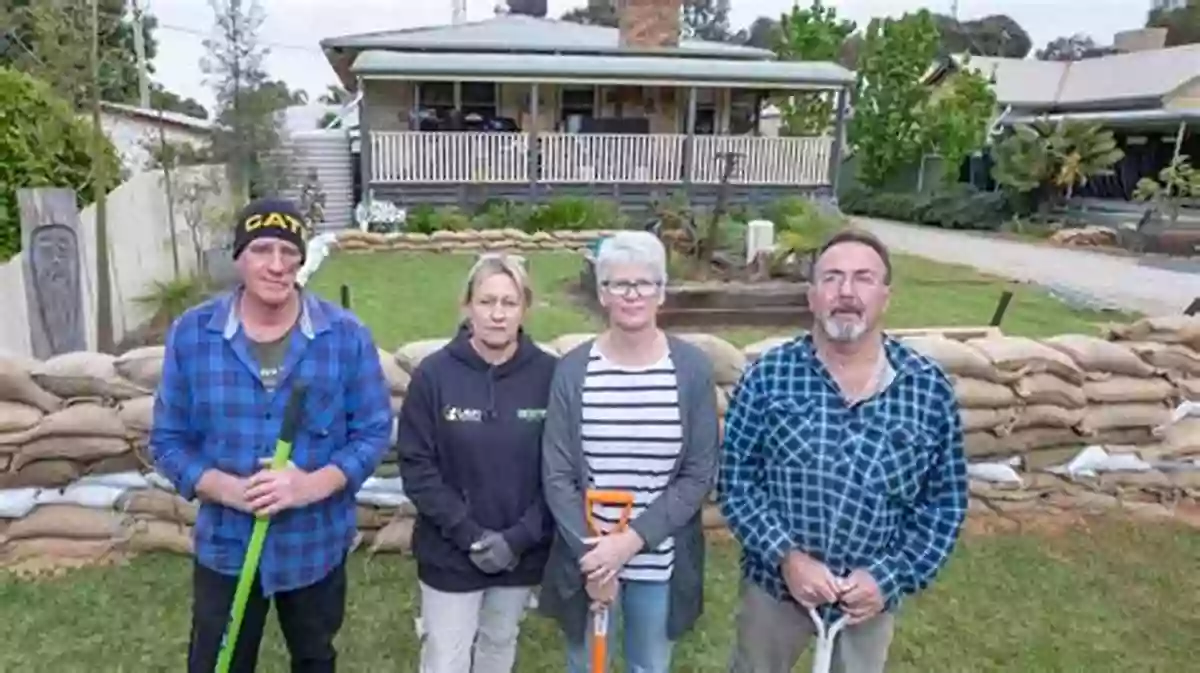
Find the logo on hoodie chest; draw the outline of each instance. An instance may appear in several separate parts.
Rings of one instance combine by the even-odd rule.
[[[542,408],[521,408],[517,410],[517,418],[523,421],[541,421],[545,419],[546,415],[546,409]]]
[[[484,415],[481,409],[464,408],[452,406],[445,406],[443,414],[444,420],[448,422],[482,422]]]

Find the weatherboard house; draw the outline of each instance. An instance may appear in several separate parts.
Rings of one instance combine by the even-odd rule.
[[[1107,176],[1096,176],[1074,190],[1075,197],[1122,201],[1131,200],[1139,179],[1156,176],[1177,152],[1200,158],[1200,138],[1193,132],[1200,120],[1200,44],[1165,47],[1166,30],[1144,29],[1116,34],[1114,40],[1115,54],[1075,61],[1049,61],[976,56],[947,58],[931,69],[924,80],[931,86],[945,86],[962,68],[970,69],[990,77],[997,98],[996,125],[1001,128],[1043,120],[1055,123],[1066,120],[1098,124],[1112,131],[1125,156]]]
[[[841,113],[829,135],[809,137],[766,137],[759,131],[766,96],[802,91],[827,92],[844,111],[853,73],[832,62],[781,62],[769,51],[739,45],[680,39],[679,12],[664,11],[660,3],[626,2],[618,29],[517,15],[504,15],[478,22],[330,38],[320,44],[345,88],[361,95],[359,111],[361,183],[372,196],[405,205],[420,203],[478,203],[490,198],[527,199],[569,194],[610,196],[633,205],[685,189],[695,203],[712,202],[722,178],[723,155],[736,153],[729,194],[737,200],[763,202],[785,194],[827,195],[834,189],[845,120]]]

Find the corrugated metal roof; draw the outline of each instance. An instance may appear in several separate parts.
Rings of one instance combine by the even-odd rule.
[[[211,132],[215,127],[215,123],[211,120],[205,120],[181,113],[134,106],[126,104],[102,101],[101,107],[111,112],[139,118],[156,124],[160,120],[165,123],[186,128],[190,130],[202,133]]]
[[[444,79],[480,79],[490,81],[533,82],[580,82],[643,85],[675,86],[682,85],[789,89],[812,88],[839,88],[854,82],[854,74],[836,63],[812,62],[684,59],[667,57],[629,56],[600,56],[525,54],[429,53],[405,53],[370,49],[357,56],[352,69],[355,73],[366,78],[400,77],[429,80]]]
[[[1194,124],[1200,121],[1200,111],[1157,110],[1124,110],[1066,113],[1043,115],[1016,115],[999,120],[1002,125],[1011,126],[1018,124],[1030,124],[1041,120],[1056,123],[1062,121],[1071,121],[1101,123],[1107,126],[1130,126],[1144,128],[1155,125],[1177,125],[1181,123]]]
[[[1133,52],[1071,62],[1048,61],[972,56],[967,67],[995,78],[995,89],[999,104],[1021,107],[1053,107],[1092,106],[1102,103],[1117,105],[1150,100],[1158,101],[1200,76],[1200,44],[1191,44],[1171,48]]]
[[[1064,62],[977,56],[970,56],[968,68],[994,79],[993,89],[1000,105],[1029,106],[1052,105],[1057,99],[1059,90],[1066,76],[1068,63]]]
[[[456,25],[423,27],[328,38],[320,42],[323,48],[426,50],[463,52],[480,51],[502,51],[589,54],[619,53],[632,54],[646,51],[619,47],[619,29],[520,15],[504,15],[485,20]],[[679,48],[653,49],[652,53],[699,57],[762,59],[775,59],[774,52],[747,46],[697,40],[681,40]]]

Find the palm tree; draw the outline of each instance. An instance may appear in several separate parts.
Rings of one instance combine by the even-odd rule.
[[[1112,166],[1124,158],[1124,152],[1118,147],[1112,132],[1099,125],[1066,120],[1055,123],[1043,119],[1030,124],[1016,124],[1013,134],[996,145],[994,152],[993,178],[1004,188],[1019,195],[1032,195],[1039,206],[1056,205],[1064,199],[1071,197],[1075,188],[1086,185],[1091,178],[1113,174]]]
[[[318,97],[317,102],[321,104],[342,106],[352,100],[352,95],[345,89],[339,85],[329,85],[325,93]]]

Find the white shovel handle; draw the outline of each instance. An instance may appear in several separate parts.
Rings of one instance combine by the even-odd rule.
[[[830,673],[832,665],[832,660],[836,638],[846,625],[849,618],[845,614],[828,627],[816,608],[809,608],[808,613],[815,626],[815,642],[812,673]]]

